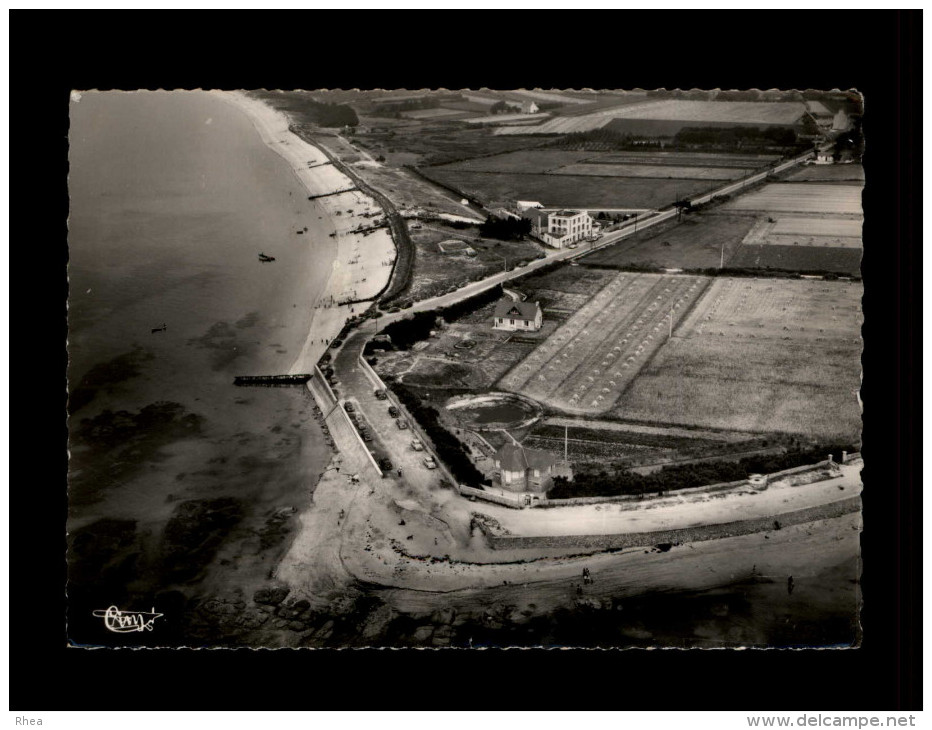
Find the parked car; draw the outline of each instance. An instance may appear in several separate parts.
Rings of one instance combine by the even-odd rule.
[[[402,419],[396,420],[396,424],[399,430],[407,429],[408,425],[406,421]]]
[[[376,389],[374,393],[375,395],[378,399],[383,400],[387,399],[387,395],[384,391],[380,389]]]
[[[436,469],[437,465],[432,457],[425,457],[423,460],[424,465],[429,469]]]
[[[417,439],[413,439],[411,443],[412,449],[416,451],[423,451],[424,447],[422,443]]]
[[[393,467],[392,462],[387,458],[381,458],[378,462],[380,468],[384,471],[391,471]]]
[[[344,405],[345,411],[348,413],[353,413],[355,409],[352,403],[347,401]]]
[[[400,412],[398,410],[395,406],[389,406],[388,411],[389,415],[393,418],[397,418],[400,416]]]
[[[371,442],[372,440],[371,436],[368,432],[364,432],[360,434],[361,439],[365,442]]]

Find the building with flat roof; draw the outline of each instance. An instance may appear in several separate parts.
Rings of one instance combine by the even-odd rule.
[[[531,220],[532,224],[532,234],[546,244],[556,248],[564,248],[576,242],[588,239],[592,235],[593,227],[593,222],[587,211],[563,210],[546,212],[538,209],[527,209],[522,211],[522,216]]]

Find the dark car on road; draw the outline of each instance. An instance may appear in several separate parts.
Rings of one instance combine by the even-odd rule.
[[[383,391],[385,390],[377,389],[374,393],[377,398],[381,400],[383,400],[387,399],[387,394]]]
[[[397,418],[401,415],[400,414],[399,410],[394,406],[389,406],[388,411],[389,415],[393,418]]]
[[[380,468],[384,471],[391,471],[393,467],[392,462],[387,458],[381,458],[378,462]]]
[[[345,409],[347,413],[353,413],[355,409],[352,403],[347,401],[344,405]]]

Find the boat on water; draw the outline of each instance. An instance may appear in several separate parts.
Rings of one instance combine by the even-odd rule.
[[[268,256],[263,253],[259,253],[258,255],[260,262],[270,262],[275,261],[275,258],[271,256]]]

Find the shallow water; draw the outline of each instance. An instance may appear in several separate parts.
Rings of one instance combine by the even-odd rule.
[[[69,261],[69,376],[71,400],[70,531],[82,528],[103,516],[136,521],[144,555],[158,549],[160,530],[181,500],[232,495],[243,504],[244,526],[273,508],[304,500],[329,452],[312,417],[309,395],[303,388],[237,388],[232,385],[234,375],[288,373],[306,338],[315,301],[325,286],[335,246],[322,229],[321,214],[282,158],[264,146],[245,114],[206,93],[85,93],[71,108]],[[259,251],[277,258],[274,263],[259,263]]]

